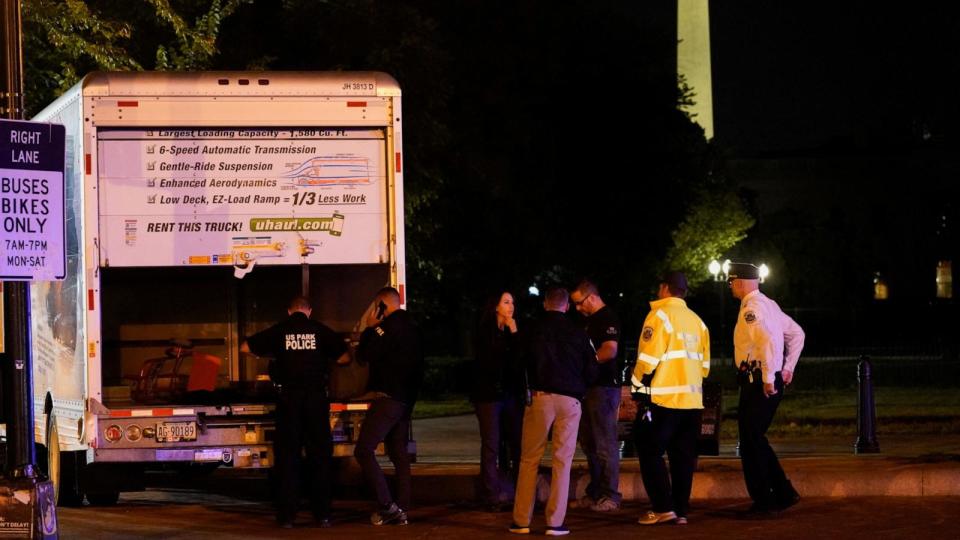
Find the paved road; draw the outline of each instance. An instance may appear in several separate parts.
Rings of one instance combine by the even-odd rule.
[[[300,538],[329,537],[356,538],[434,538],[438,539],[507,538],[510,515],[479,512],[464,504],[432,504],[413,509],[410,526],[378,528],[368,525],[369,503],[356,499],[356,493],[345,493],[337,502],[334,529],[312,528],[306,518],[293,531],[275,528],[272,509],[265,495],[269,490],[263,474],[216,474],[189,482],[169,475],[161,475],[146,492],[123,494],[117,507],[60,509],[61,538],[147,539]],[[927,540],[943,538],[960,539],[960,497],[877,497],[835,496],[828,498],[808,498],[776,520],[755,522],[738,519],[737,511],[746,508],[747,500],[703,498],[694,501],[690,526],[656,526],[652,532],[635,524],[636,515],[647,507],[642,503],[629,503],[621,513],[600,516],[583,510],[571,510],[567,523],[576,538],[599,538],[606,540],[643,537],[697,539],[768,537],[780,540],[826,537],[883,539],[920,538]],[[877,465],[876,475],[901,477],[905,469],[930,462],[934,465],[955,464],[960,454],[960,435],[924,436],[905,434],[880,440],[884,456],[850,458],[852,441],[814,437],[774,442],[779,452],[797,467],[795,482],[811,481],[808,469],[830,473],[854,483],[865,482],[863,471]],[[470,498],[476,474],[477,449],[476,420],[471,415],[418,422],[415,426],[421,460],[416,472],[415,496],[424,501],[453,501]],[[700,481],[731,468],[734,477],[730,485],[743,488],[731,444],[723,444],[720,457],[702,460]],[[537,537],[543,533],[542,515],[538,514],[533,524]],[[636,469],[636,459],[624,461],[625,474]],[[847,489],[830,495],[872,493]],[[924,485],[934,483],[937,478],[925,478]]]
[[[145,539],[306,538],[314,537],[455,539],[512,537],[505,530],[510,520],[510,513],[490,514],[455,505],[441,505],[418,508],[411,512],[412,523],[407,526],[372,527],[367,521],[368,504],[360,501],[338,502],[333,529],[313,528],[305,515],[294,530],[283,530],[274,528],[270,506],[263,500],[172,489],[154,489],[139,493],[124,494],[117,507],[61,509],[59,515],[62,539],[110,539],[141,538]],[[960,538],[960,498],[911,497],[907,498],[878,497],[874,498],[806,499],[777,519],[760,521],[739,520],[737,512],[745,508],[745,501],[698,501],[692,509],[688,526],[660,525],[649,530],[634,523],[644,505],[630,504],[618,513],[601,515],[584,510],[570,510],[567,523],[575,538],[611,540],[644,537],[688,539],[745,538],[807,539],[820,537],[885,539],[920,538],[927,540],[943,538]],[[539,512],[533,523],[535,537],[542,535],[544,523]]]

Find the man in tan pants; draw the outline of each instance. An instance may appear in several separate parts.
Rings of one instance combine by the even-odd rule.
[[[570,467],[576,446],[581,410],[580,401],[586,392],[587,382],[592,380],[597,364],[596,353],[585,332],[571,323],[564,315],[569,308],[569,296],[564,288],[551,288],[546,293],[544,303],[545,313],[527,333],[525,344],[531,401],[524,414],[520,468],[510,532],[529,535],[535,501],[538,468],[546,448],[547,436],[552,426],[552,470],[551,491],[546,510],[546,535],[557,536],[570,534],[564,523],[569,496]]]

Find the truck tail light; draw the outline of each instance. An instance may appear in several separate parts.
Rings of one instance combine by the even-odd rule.
[[[104,436],[107,441],[112,443],[116,443],[121,439],[123,435],[123,431],[119,425],[113,424],[104,429]]]

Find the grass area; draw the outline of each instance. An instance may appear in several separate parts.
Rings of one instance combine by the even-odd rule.
[[[957,405],[957,390],[946,388],[911,388],[879,387],[874,390],[878,434],[911,432],[931,434],[960,432],[960,409]],[[857,410],[857,390],[830,389],[826,390],[787,391],[769,431],[770,436],[801,435],[838,435],[851,436],[856,434]],[[723,395],[724,412],[721,427],[722,436],[736,436],[737,393],[731,390]]]
[[[465,398],[459,398],[457,399],[437,400],[431,401],[423,400],[416,403],[412,416],[413,419],[420,419],[450,416],[473,413],[474,411],[473,405]]]
[[[910,432],[928,434],[960,433],[960,409],[957,390],[946,388],[914,388],[880,387],[874,391],[878,434],[886,434]],[[795,391],[788,389],[769,431],[769,436],[855,436],[857,417],[857,390],[832,389]],[[413,419],[422,419],[473,413],[472,404],[465,398],[452,397],[448,399],[419,401],[414,410]],[[730,390],[723,394],[723,419],[721,423],[721,436],[728,439],[737,437],[736,415],[738,398],[736,391]]]

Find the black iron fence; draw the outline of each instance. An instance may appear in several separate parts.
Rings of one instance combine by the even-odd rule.
[[[898,387],[960,388],[960,359],[952,347],[927,347],[911,345],[874,347],[847,347],[815,355],[801,356],[795,371],[793,388],[797,390],[838,389],[852,389],[857,387],[857,365],[863,356],[869,357],[873,367],[873,382],[875,386]],[[736,389],[736,372],[730,355],[712,357],[710,379],[720,383],[724,389]],[[625,351],[625,372],[629,373],[636,356],[636,347],[627,347]]]
[[[857,388],[857,366],[862,356],[870,357],[873,368],[873,384],[878,387],[931,388],[960,388],[960,361],[954,348],[937,346],[929,347],[910,345],[851,347],[839,348],[814,355],[802,355],[798,364],[792,386],[793,390],[852,389]],[[427,399],[466,395],[471,387],[468,359],[455,356],[428,357],[422,395]],[[737,386],[732,358],[728,354],[714,355],[709,379],[721,385],[724,390],[735,390]],[[636,345],[623,347],[624,371],[628,382],[636,356]]]

